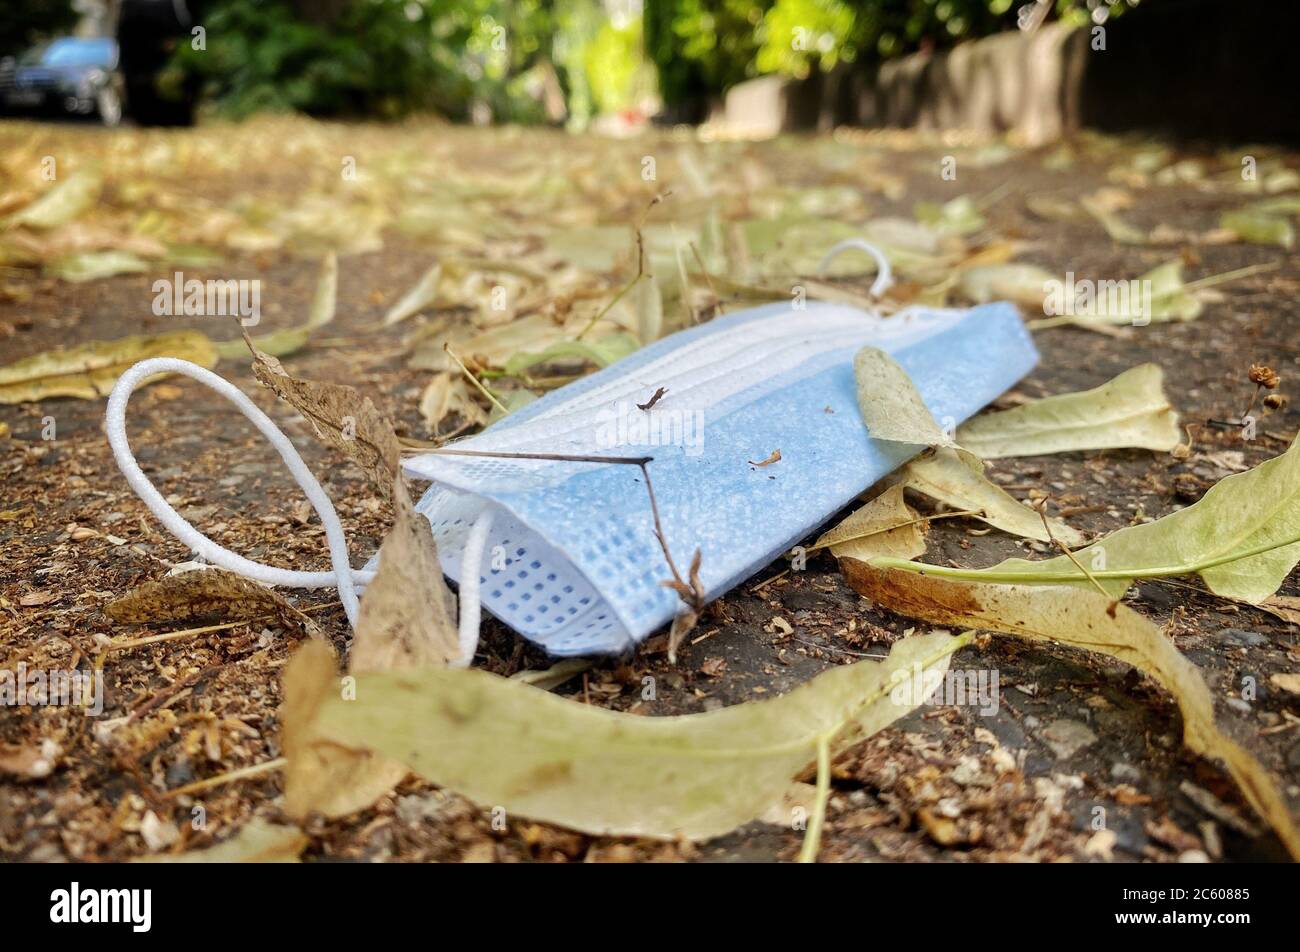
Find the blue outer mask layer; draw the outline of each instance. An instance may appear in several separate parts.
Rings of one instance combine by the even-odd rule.
[[[779,304],[735,313],[670,336],[589,377],[553,392],[455,447],[460,450],[654,457],[649,465],[667,543],[683,571],[697,547],[702,550],[701,579],[711,600],[774,560],[916,452],[916,447],[871,440],[858,409],[852,357],[864,345],[887,350],[908,372],[938,422],[956,425],[993,400],[1035,366],[1037,353],[1013,305],[998,302],[966,311],[910,309],[885,319],[839,305],[810,303],[804,311]],[[405,462],[409,475],[434,481],[417,506],[433,527],[445,573],[459,581],[460,556],[469,528],[487,506],[495,510],[480,582],[483,604],[504,623],[557,656],[623,652],[671,620],[681,601],[660,583],[669,577],[640,471],[635,466],[424,455]],[[667,391],[649,411],[639,410],[661,386]],[[779,449],[781,461],[755,467]]]

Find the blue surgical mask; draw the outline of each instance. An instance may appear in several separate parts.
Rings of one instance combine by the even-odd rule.
[[[680,566],[701,550],[700,578],[710,601],[756,573],[916,452],[918,448],[870,440],[858,409],[852,357],[864,345],[889,352],[910,375],[937,420],[954,427],[1000,395],[1033,367],[1038,355],[1013,305],[998,303],[963,311],[911,308],[886,318],[844,306],[812,302],[804,308],[774,305],[738,312],[672,335],[589,377],[556,390],[472,438],[454,444],[462,452],[653,457],[649,465],[666,545]],[[640,470],[636,466],[428,454],[406,461],[406,474],[434,483],[416,506],[432,523],[445,573],[463,584],[463,550],[474,526],[489,522],[477,579],[482,605],[506,624],[555,655],[623,653],[672,619],[682,601],[661,583],[670,577]]]
[[[908,372],[937,421],[954,428],[1028,373],[1038,356],[1014,306],[1000,302],[962,311],[910,308],[888,317],[834,304],[774,305],[734,313],[670,336],[587,378],[558,389],[453,448],[462,455],[421,454],[403,464],[408,475],[433,482],[416,507],[430,520],[444,572],[460,584],[460,664],[470,664],[478,636],[480,602],[504,623],[557,656],[622,653],[673,619],[683,603],[663,582],[672,577],[664,547],[684,567],[698,548],[705,600],[715,599],[775,559],[917,451],[917,446],[871,440],[858,409],[852,357],[864,345],[886,350]],[[129,483],[167,528],[208,562],[268,584],[307,587],[336,585],[350,623],[358,619],[356,590],[374,577],[375,558],[362,571],[351,568],[340,522],[329,499],[285,436],[236,386],[183,359],[153,358],[124,372],[108,401],[106,429],[116,459]],[[258,564],[221,547],[185,521],[150,483],[131,453],[124,430],[130,392],[158,373],[184,373],[226,396],[269,438],[306,492],[326,529],[333,571],[299,571]],[[647,458],[663,532],[661,546],[641,468],[622,464],[508,458],[502,453]]]

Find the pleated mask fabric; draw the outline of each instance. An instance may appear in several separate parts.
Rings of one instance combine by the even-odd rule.
[[[1004,301],[964,310],[910,308],[886,318],[847,306],[808,302],[805,307],[773,305],[746,310],[676,333],[589,377],[556,390],[453,448],[461,452],[647,457],[666,545],[683,569],[698,547],[702,555],[700,575],[709,600],[718,597],[771,562],[921,448],[872,440],[858,409],[852,357],[867,344],[888,352],[908,372],[936,420],[954,427],[1004,392],[1036,365],[1037,352],[1015,308]],[[432,483],[416,507],[430,520],[446,574],[461,583],[476,582],[483,606],[507,625],[556,656],[625,652],[671,619],[682,606],[677,594],[661,585],[670,575],[640,469],[631,465],[425,453],[404,462],[406,474]],[[475,560],[481,566],[476,580],[461,578]]]

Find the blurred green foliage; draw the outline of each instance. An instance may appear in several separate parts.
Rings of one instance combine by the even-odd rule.
[[[815,68],[827,71],[842,62],[890,58],[923,49],[942,49],[965,39],[1014,28],[1038,6],[1033,0],[645,0],[645,29],[648,53],[659,68],[661,93],[668,104],[717,93],[742,80],[769,72],[802,78]],[[1036,12],[1081,24],[1092,16],[1109,17],[1122,13],[1129,0],[1051,0],[1047,7]]]
[[[646,49],[659,71],[659,91],[665,102],[672,104],[722,90],[756,74],[754,63],[761,42],[759,31],[774,0],[645,0],[643,16]]]
[[[480,110],[498,120],[530,122],[558,118],[546,101],[566,103],[571,117],[580,123],[596,111],[625,108],[639,92],[654,92],[642,50],[640,18],[613,22],[599,0],[348,0],[333,17],[303,17],[292,0],[212,0],[203,21],[208,36],[205,50],[184,43],[172,61],[168,84],[195,78],[221,113],[237,117],[261,110],[293,110],[319,115],[370,115],[389,117],[420,109],[432,109],[461,120]]]
[[[1046,8],[1032,0],[321,0],[208,0],[202,10],[207,44],[199,50],[182,38],[161,84],[200,86],[219,111],[236,117],[263,110],[292,110],[312,114],[393,117],[418,109],[434,109],[457,120],[491,115],[497,121],[567,121],[580,126],[595,114],[635,107],[657,92],[667,104],[700,103],[745,79],[772,73],[796,77],[850,63],[889,58],[1011,28],[1032,11],[1084,23],[1092,16],[1114,16],[1133,0],[1049,0]],[[68,29],[75,20],[70,0],[24,0],[0,4],[0,52],[18,52],[42,36]]]

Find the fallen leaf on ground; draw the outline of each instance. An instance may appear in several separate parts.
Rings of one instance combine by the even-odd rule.
[[[499,406],[494,405],[489,412],[488,419],[489,424],[494,423],[500,420],[535,401],[540,396],[537,392],[523,388],[504,391],[497,391],[496,395],[501,405]]]
[[[1214,285],[1226,283],[1260,267],[1254,266],[1199,279],[1191,284],[1185,283],[1182,276],[1182,259],[1172,259],[1129,281],[1112,282],[1115,286],[1114,302],[1104,287],[1105,282],[1099,282],[1091,304],[1085,308],[1081,295],[1077,294],[1073,303],[1063,302],[1071,308],[1085,313],[1064,313],[1030,321],[1028,327],[1036,330],[1068,324],[1096,331],[1109,331],[1120,325],[1143,326],[1150,323],[1194,320],[1202,313],[1205,301],[1212,299]],[[1099,302],[1104,299],[1107,304],[1103,307]]]
[[[1014,535],[1045,542],[1051,541],[1038,511],[1020,502],[986,477],[983,463],[970,453],[951,447],[938,447],[910,461],[894,477],[900,484],[955,508],[978,512],[973,517]],[[1049,517],[1048,522],[1056,539],[1070,546],[1081,544],[1085,539],[1085,535],[1059,519]]]
[[[1143,671],[1174,696],[1182,715],[1185,744],[1196,753],[1222,761],[1254,810],[1269,822],[1294,858],[1300,859],[1300,831],[1272,779],[1250,753],[1219,731],[1215,723],[1213,700],[1197,667],[1185,658],[1159,628],[1133,610],[1096,591],[1081,591],[1072,587],[971,583],[845,559],[839,564],[852,588],[894,612],[931,623],[983,628],[1038,641],[1056,641],[1109,655]]]
[[[455,601],[444,581],[429,521],[415,511],[399,476],[392,487],[395,523],[380,548],[378,571],[363,595],[349,659],[350,678],[366,673],[411,669],[430,670],[460,659]],[[332,819],[364,809],[395,786],[408,772],[401,762],[364,750],[315,741],[309,725],[332,686],[339,685],[332,652],[296,655],[285,674],[285,701],[281,713],[284,749],[288,762],[285,771],[285,807],[287,815],[298,819],[316,811]]]
[[[926,452],[910,461],[894,476],[895,481],[956,508],[979,512],[975,517],[1005,531],[1035,540],[1050,540],[1037,511],[1020,503],[984,476],[984,464],[974,454],[958,445],[953,437],[939,428],[907,372],[888,354],[876,348],[864,347],[856,354],[854,366],[860,412],[871,438],[931,447]],[[1049,520],[1056,538],[1070,545],[1082,543],[1084,536],[1058,519]]]
[[[135,336],[43,352],[0,368],[0,404],[37,401],[54,397],[72,397],[92,399],[108,394],[121,374],[138,361],[154,357],[173,357],[185,359],[208,368],[215,366],[217,354],[210,340],[198,331],[183,331],[151,336]],[[167,374],[159,374],[149,380],[163,379]]]
[[[1300,674],[1292,673],[1275,673],[1270,678],[1270,682],[1277,687],[1289,693],[1293,694],[1300,695]]]
[[[1298,439],[1286,452],[1247,471],[1221,479],[1196,503],[1154,521],[1124,528],[1072,553],[1114,599],[1124,595],[1134,578],[1200,574],[1211,592],[1257,605],[1275,593],[1300,559],[1300,443]],[[1089,588],[1093,583],[1064,555],[1051,559],[1034,561],[1012,558],[986,569],[957,569],[925,566],[927,572],[975,581],[1071,585]]]
[[[818,538],[810,551],[828,548],[835,557],[851,557],[865,561],[877,556],[889,556],[902,559],[912,559],[925,553],[924,520],[903,500],[904,487],[900,484],[890,487]]]
[[[310,840],[298,827],[278,825],[257,819],[248,823],[233,836],[214,846],[173,854],[165,854],[141,857],[133,861],[145,863],[297,863],[301,853]]]
[[[61,257],[49,263],[44,270],[47,275],[75,283],[92,281],[123,274],[144,273],[149,267],[149,263],[131,252],[119,250],[77,252]]]
[[[1273,595],[1261,602],[1261,606],[1265,607],[1290,624],[1300,625],[1300,596],[1287,596]]]
[[[221,569],[211,568],[186,572],[145,583],[105,606],[103,611],[115,621],[125,623],[144,623],[195,618],[214,615],[233,620],[270,617],[311,637],[322,637],[318,626],[307,616],[289,603],[279,592],[246,578]]]
[[[386,327],[401,322],[427,308],[436,298],[442,274],[442,263],[436,263],[422,275],[418,282],[386,312],[382,322]]]
[[[1256,244],[1276,245],[1289,250],[1295,246],[1295,230],[1290,221],[1282,215],[1257,208],[1226,212],[1221,216],[1220,227],[1231,231],[1241,240]]]
[[[400,446],[391,424],[369,398],[350,386],[295,378],[286,373],[278,359],[262,352],[252,344],[254,357],[253,371],[259,381],[299,411],[310,423],[318,436],[361,468],[376,489],[387,498],[391,494],[400,459]]]
[[[431,433],[437,434],[443,420],[454,414],[459,417],[462,425],[477,426],[487,421],[488,413],[475,399],[475,394],[461,372],[444,371],[435,374],[422,392],[419,402],[419,410]]]
[[[600,368],[604,368],[639,349],[639,342],[631,334],[615,333],[590,342],[575,340],[560,341],[539,352],[516,354],[507,360],[504,367],[506,373],[513,376],[521,374],[538,365],[567,360],[577,360],[591,363]]]
[[[358,704],[362,694],[354,694],[358,700],[345,700],[349,686],[340,676],[333,651],[322,642],[312,641],[306,642],[287,664],[282,686],[284,700],[280,708],[281,744],[287,762],[284,772],[284,813],[292,819],[302,819],[316,812],[332,820],[365,809],[387,793],[409,773],[407,768],[375,751],[359,746],[321,742],[314,725],[319,709],[336,698],[347,704]]]
[[[913,665],[941,672],[963,639],[938,633],[901,639],[882,663],[868,661],[829,670],[780,698],[742,704],[714,712],[666,717],[644,717],[598,708],[524,686],[480,670],[441,669],[358,674],[355,702],[333,697],[328,669],[320,670],[320,654],[308,643],[292,661],[285,679],[301,691],[311,663],[325,679],[309,730],[318,744],[332,744],[404,759],[419,775],[483,804],[503,807],[509,812],[595,834],[700,839],[721,835],[763,814],[816,758],[824,745],[832,754],[860,741],[917,707],[925,698],[890,696],[894,688],[913,674]]]
[[[983,458],[988,459],[1107,448],[1138,447],[1161,451],[1171,451],[1181,440],[1177,416],[1163,392],[1163,372],[1157,364],[1148,363],[1132,368],[1095,389],[1043,398],[1008,410],[981,415],[963,424],[957,432],[958,443]]]
[[[1048,293],[1047,284],[1060,278],[1040,266],[1022,263],[1008,263],[997,265],[987,265],[966,269],[961,272],[959,286],[963,294],[975,303],[986,303],[997,300],[1007,300],[1041,313]]]
[[[1116,212],[1117,204],[1105,200],[1100,193],[1082,196],[1079,200],[1080,207],[1095,218],[1103,227],[1109,237],[1114,241],[1121,244],[1136,245],[1146,244],[1150,238],[1147,233],[1123,220]]]
[[[393,485],[394,524],[380,547],[377,573],[367,587],[361,602],[349,664],[351,673],[442,666],[456,661],[460,655],[456,618],[456,602],[445,583],[429,521],[416,511],[399,477]]]
[[[922,224],[941,232],[959,235],[968,235],[984,227],[985,221],[973,199],[969,196],[963,195],[941,204],[934,202],[917,202],[913,210],[916,220]]]
[[[338,267],[336,254],[331,252],[323,259],[307,322],[301,325],[253,337],[253,343],[258,349],[274,357],[287,356],[303,348],[309,341],[314,331],[333,321],[336,309]],[[227,359],[238,359],[247,352],[247,347],[241,338],[222,342],[216,345],[219,355]]]
[[[44,193],[29,205],[10,216],[3,223],[8,226],[21,225],[41,230],[54,228],[72,221],[93,206],[103,186],[103,178],[98,172],[88,169],[76,171]]]
[[[926,446],[955,446],[953,438],[939,427],[908,374],[891,356],[878,348],[864,347],[855,354],[854,367],[859,408],[870,438]]]
[[[549,668],[537,670],[523,670],[511,675],[510,679],[544,690],[552,690],[592,667],[594,663],[593,659],[575,658],[561,659]]]

